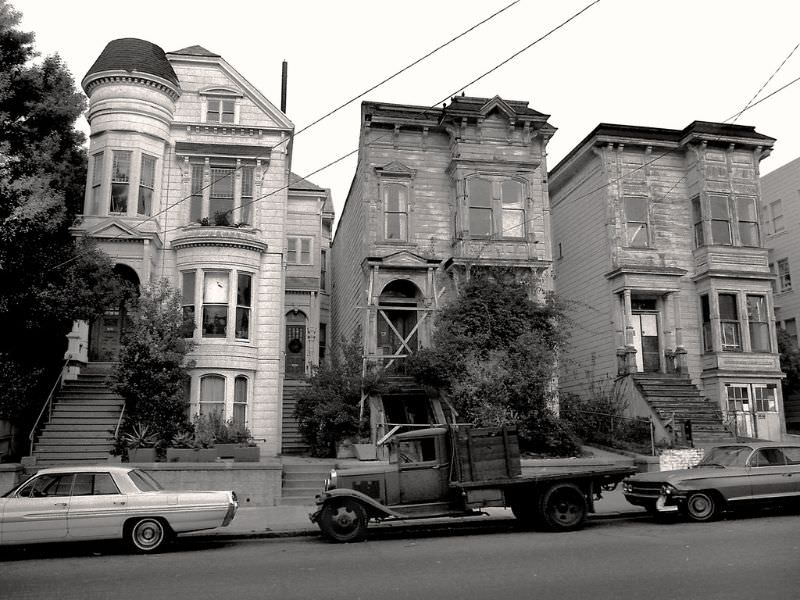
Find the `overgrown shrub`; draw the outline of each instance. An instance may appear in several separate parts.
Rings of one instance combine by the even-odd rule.
[[[113,388],[126,399],[126,422],[124,430],[129,429],[132,423],[141,423],[158,436],[161,447],[177,433],[187,428],[188,400],[185,396],[185,389],[189,378],[188,370],[192,365],[186,361],[186,356],[192,347],[192,342],[184,337],[184,320],[182,312],[180,293],[169,285],[166,279],[156,283],[143,286],[141,296],[128,303],[129,319],[120,349],[119,361],[113,373]]]
[[[626,416],[627,403],[621,398],[607,391],[595,389],[592,395],[586,398],[569,394],[562,395],[560,403],[560,417],[575,433],[580,438],[587,443],[594,443],[614,448],[623,449],[650,454],[651,450],[651,429],[649,421],[643,418],[631,418]]]

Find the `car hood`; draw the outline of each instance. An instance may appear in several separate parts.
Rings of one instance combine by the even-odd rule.
[[[671,483],[679,481],[686,481],[731,475],[744,472],[744,469],[740,467],[697,467],[699,468],[683,469],[657,472],[641,473],[629,478],[629,481],[636,482],[667,482]]]

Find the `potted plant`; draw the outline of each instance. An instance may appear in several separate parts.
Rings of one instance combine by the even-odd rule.
[[[136,463],[147,462],[155,462],[156,458],[156,445],[159,440],[157,434],[150,431],[149,426],[141,423],[136,423],[131,426],[131,429],[121,435],[121,439],[123,446],[127,449],[128,461]]]

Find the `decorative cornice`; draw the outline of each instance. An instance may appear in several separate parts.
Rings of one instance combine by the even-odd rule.
[[[154,88],[170,97],[173,101],[177,101],[181,94],[181,90],[166,80],[157,76],[143,73],[134,75],[126,71],[107,71],[87,76],[83,81],[82,84],[86,94],[91,97],[91,93],[94,88],[100,85],[110,83],[124,83],[144,86]]]

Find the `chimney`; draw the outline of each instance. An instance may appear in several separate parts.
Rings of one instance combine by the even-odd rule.
[[[285,115],[286,111],[287,89],[288,66],[287,62],[285,59],[282,64],[281,96],[280,109]]]

